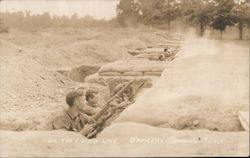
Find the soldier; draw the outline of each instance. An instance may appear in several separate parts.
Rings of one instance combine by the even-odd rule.
[[[90,89],[91,90],[87,90],[85,94],[85,98],[87,102],[86,102],[81,110],[84,113],[90,116],[92,116],[98,112],[101,108],[99,104],[98,103],[98,98],[97,96],[98,92]]]
[[[161,54],[160,54],[159,58],[158,56],[159,61],[165,61],[166,59],[165,55],[163,53]]]
[[[117,85],[114,90],[110,99],[103,107],[98,113],[93,116],[93,122],[89,123],[92,124],[93,124],[95,128],[95,131],[91,133],[87,134],[88,139],[89,138],[93,138],[106,127],[110,125],[113,120],[118,117],[121,112],[129,105],[133,103],[135,98],[134,90],[131,86],[131,82],[132,84],[134,81],[134,80],[127,83],[125,83]],[[138,88],[140,89],[143,85],[142,83]]]
[[[64,130],[80,132],[81,134],[85,136],[87,134],[93,132],[95,132],[94,129],[93,125],[90,125],[87,123],[91,121],[91,118],[88,116],[80,112],[80,111],[82,108],[82,98],[83,94],[81,92],[75,91],[71,91],[73,92],[69,92],[66,96],[66,101],[69,107],[67,110],[66,110],[60,115],[56,117],[55,118],[52,122],[52,128],[55,130]]]

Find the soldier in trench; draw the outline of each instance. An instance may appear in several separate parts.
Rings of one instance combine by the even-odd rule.
[[[95,137],[97,133],[101,132],[104,128],[110,125],[114,119],[116,119],[123,110],[129,105],[133,103],[134,102],[130,101],[132,98],[132,92],[133,88],[131,87],[127,88],[122,94],[114,98],[109,104],[109,106],[107,110],[96,120],[92,120],[91,124],[95,124],[95,132],[91,133],[86,136],[89,138],[93,138]],[[116,86],[111,96],[111,97],[115,95],[118,91],[122,89],[122,87],[126,85],[125,82],[124,84],[120,84]],[[95,116],[96,115],[92,116],[95,117]]]
[[[66,96],[66,100],[68,107],[68,109],[64,111],[59,115],[54,118],[52,122],[52,129],[55,130],[60,130],[75,131],[80,133],[85,136],[87,134],[93,132],[94,134],[95,130],[94,126],[93,124],[89,124],[89,122],[93,122],[91,121],[91,117],[81,112],[82,108],[82,101],[83,93],[82,93],[78,91],[71,91],[73,92],[69,92]]]
[[[52,121],[52,128],[55,130],[61,130],[76,131],[89,138],[95,136],[99,132],[103,130],[103,128],[111,124],[111,123],[128,105],[134,103],[130,101],[130,97],[131,97],[129,93],[132,93],[131,89],[129,89],[123,93],[115,98],[110,104],[109,109],[97,120],[92,119],[97,112],[102,109],[97,105],[97,95],[96,97],[97,92],[90,90],[86,92],[85,97],[87,101],[87,104],[83,104],[83,93],[78,91],[74,91],[70,92],[66,95],[66,101],[69,107]],[[123,85],[118,85],[115,89],[114,94],[121,89]],[[96,110],[92,109],[96,108]]]
[[[81,110],[81,112],[90,116],[93,116],[94,115],[101,110],[101,107],[99,103],[98,105],[98,91],[97,91],[90,89],[86,91],[85,94],[85,99],[86,101],[83,106]]]
[[[97,91],[90,89],[86,91],[85,96],[86,102],[81,109],[81,113],[82,111],[83,113],[93,117],[96,114],[101,110],[101,106],[102,105],[98,104],[98,91]],[[128,104],[131,99],[132,95],[132,86],[121,95],[117,97],[110,103],[110,107],[106,114],[108,115],[112,115],[112,112],[116,111],[114,110],[125,108]],[[112,94],[113,95],[119,91],[125,84],[118,84],[115,88]]]

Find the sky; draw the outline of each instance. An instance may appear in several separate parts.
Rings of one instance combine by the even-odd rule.
[[[7,11],[11,12],[20,11],[31,11],[31,14],[41,14],[45,12],[49,12],[51,16],[52,15],[63,15],[70,16],[74,14],[75,13],[77,13],[79,17],[82,17],[88,15],[92,16],[97,19],[110,19],[115,16],[116,16],[116,6],[119,2],[119,0],[2,0],[0,3],[0,12],[3,12]]]

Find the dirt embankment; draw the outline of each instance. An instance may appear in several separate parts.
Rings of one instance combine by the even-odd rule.
[[[241,110],[245,111],[249,111],[249,47],[246,42],[242,45],[231,43],[202,39],[189,39],[184,46],[183,52],[170,68],[165,70],[160,78],[152,88],[142,95],[141,95],[136,103],[125,110],[117,120],[119,122],[129,121],[149,124],[154,126],[158,126],[167,128],[184,129],[206,129],[224,131],[236,131],[243,130],[236,113]]]
[[[128,49],[139,47],[144,48],[148,45],[159,42],[163,40],[155,34],[156,30],[121,29],[96,29],[91,29],[80,30],[62,29],[56,29],[42,30],[39,32],[22,32],[17,30],[13,30],[8,34],[1,34],[0,41],[0,48],[1,52],[0,57],[1,91],[0,90],[1,101],[1,118],[0,129],[22,130],[29,129],[34,129],[54,112],[60,111],[68,106],[65,105],[65,95],[70,88],[79,86],[78,82],[72,82],[66,74],[73,68],[87,65],[96,67],[117,60],[133,58],[127,52]],[[75,76],[75,69],[68,75],[77,81],[81,80],[83,76]]]
[[[153,127],[148,125],[181,129],[190,129],[204,128],[225,131],[236,131],[240,129],[239,122],[235,113],[239,110],[248,110],[249,100],[248,82],[249,76],[248,68],[249,60],[248,48],[244,45],[237,45],[218,43],[218,45],[208,40],[197,40],[187,42],[184,48],[186,54],[180,54],[171,68],[166,69],[153,87],[141,95],[135,104],[126,109],[117,121],[123,123],[116,123],[107,128],[95,139],[89,140],[77,133],[65,131],[24,131],[20,132],[10,131],[0,131],[1,156],[104,156],[208,156],[216,155],[225,156],[244,156],[249,155],[249,132],[219,132],[204,130],[178,130]],[[65,103],[65,95],[69,89],[85,84],[72,81],[67,75],[69,69],[83,65],[100,66],[112,61],[132,58],[126,53],[129,48],[144,47],[160,42],[164,42],[164,38],[159,37],[156,30],[136,30],[132,29],[124,30],[117,29],[111,30],[51,30],[38,33],[13,32],[0,37],[0,58],[1,90],[0,129],[15,130],[40,129],[49,117],[67,107]],[[138,122],[140,123],[127,123],[123,121]]]

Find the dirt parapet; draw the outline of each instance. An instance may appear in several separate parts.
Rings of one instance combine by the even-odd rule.
[[[138,98],[135,104],[127,108],[116,121],[121,122],[127,121],[145,123],[155,126],[179,129],[204,129],[223,131],[239,131],[243,130],[238,119],[237,114],[238,111],[249,111],[249,90],[247,87],[249,81],[248,76],[249,73],[247,68],[249,56],[246,52],[246,49],[230,45],[226,45],[218,48],[222,51],[218,54],[207,54],[196,56],[178,60],[171,68],[165,69],[160,78],[155,83],[152,88]],[[245,52],[240,54],[234,52]]]
[[[99,70],[100,67],[98,66],[91,66],[87,65],[83,65],[72,69],[69,73],[69,77],[73,80],[79,82],[84,82],[86,77],[95,73]]]

